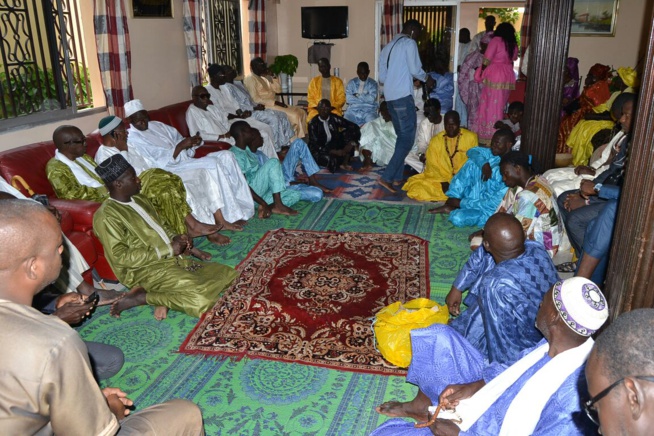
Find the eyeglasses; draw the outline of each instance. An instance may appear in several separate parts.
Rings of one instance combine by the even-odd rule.
[[[210,94],[206,93],[202,93],[204,94],[196,94],[192,96],[194,97],[198,97],[202,99],[206,99],[210,98]]]
[[[625,377],[618,380],[612,384],[592,398],[585,402],[584,409],[589,419],[594,423],[599,426],[599,417],[597,411],[593,407],[594,403],[595,404],[607,395],[613,389],[624,381]],[[654,382],[654,376],[628,376],[632,378]]]

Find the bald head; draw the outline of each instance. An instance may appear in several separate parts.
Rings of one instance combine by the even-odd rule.
[[[62,241],[61,230],[54,216],[44,207],[40,204],[30,200],[7,199],[2,201],[0,209],[0,262],[0,297],[25,304],[20,298],[28,296],[30,302],[33,295],[55,279],[58,275],[61,267],[61,261],[56,252]]]
[[[84,136],[80,129],[78,127],[70,125],[63,125],[58,127],[54,130],[52,139],[56,147],[61,150],[62,146],[67,145],[67,141],[69,141],[71,136]]]
[[[484,247],[494,258],[496,262],[517,257],[524,252],[525,236],[521,223],[512,215],[505,213],[496,213],[489,218],[484,228]]]

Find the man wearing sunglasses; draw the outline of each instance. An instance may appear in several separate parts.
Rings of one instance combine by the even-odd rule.
[[[395,417],[410,417],[424,422],[441,408],[450,413],[448,417],[440,415],[421,428],[415,428],[412,423],[396,419],[388,421],[375,431],[373,435],[510,435],[582,435],[593,433],[593,425],[581,412],[580,394],[586,389],[582,386],[584,365],[593,345],[591,335],[601,327],[609,315],[605,298],[597,286],[586,278],[574,277],[562,282],[558,282],[545,294],[536,318],[536,325],[545,338],[533,348],[524,351],[520,359],[507,368],[498,363],[486,364],[480,354],[448,326],[438,325],[440,332],[431,328],[414,330],[411,334],[413,356],[407,379],[419,387],[418,395],[409,403],[389,402],[378,407],[378,412]],[[430,330],[428,335],[420,333]]]
[[[584,404],[587,415],[600,427],[601,434],[609,436],[618,435],[649,435],[653,433],[654,419],[654,309],[638,309],[621,315],[599,336],[591,352],[586,368],[586,377],[590,399]]]
[[[192,91],[192,99],[193,103],[188,107],[186,114],[186,122],[190,132],[198,132],[204,141],[223,141],[234,145],[234,141],[228,133],[231,125],[235,122],[240,121],[244,121],[254,128],[260,131],[264,142],[261,150],[268,158],[277,158],[276,146],[273,142],[273,133],[271,127],[251,117],[246,118],[232,117],[225,111],[219,103],[212,101],[211,96],[208,91],[204,86],[195,86]],[[281,149],[281,143],[278,148]]]

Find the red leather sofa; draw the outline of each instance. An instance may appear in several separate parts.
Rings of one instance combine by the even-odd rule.
[[[34,193],[47,195],[51,204],[62,212],[62,231],[80,251],[90,266],[96,269],[100,277],[111,280],[117,280],[104,255],[103,247],[93,232],[92,225],[93,215],[101,203],[79,200],[65,200],[57,198],[46,176],[45,168],[48,161],[54,157],[55,147],[52,141],[44,141],[14,148],[0,153],[0,175],[6,180],[11,182],[14,176],[21,176]],[[190,101],[171,105],[155,110],[149,111],[152,120],[160,121],[173,126],[179,130],[182,135],[188,136],[188,128],[185,121],[185,113]],[[93,133],[87,136],[87,154],[94,157],[101,143],[101,136],[97,133]],[[228,149],[231,145],[221,142],[207,144],[196,151],[196,157],[200,157],[212,151]],[[18,189],[26,195],[30,195],[27,190],[18,184]],[[91,278],[90,271],[84,275],[88,282]]]

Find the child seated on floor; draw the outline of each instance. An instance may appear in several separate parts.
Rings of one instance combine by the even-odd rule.
[[[520,150],[521,136],[521,128],[520,124],[524,111],[524,104],[518,100],[509,104],[506,114],[507,118],[497,121],[494,126],[495,129],[508,128],[515,134],[516,141],[512,148],[515,152]]]

